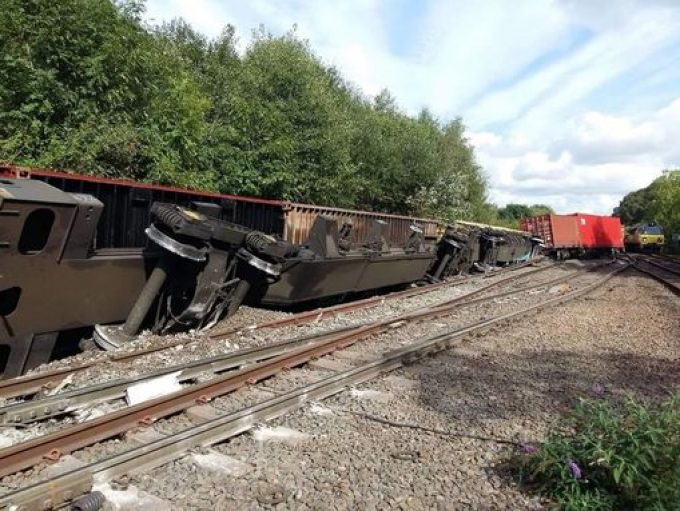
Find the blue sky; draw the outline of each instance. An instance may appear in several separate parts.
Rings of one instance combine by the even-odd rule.
[[[461,115],[490,183],[490,199],[500,205],[513,201],[550,204],[561,212],[579,211],[609,213],[624,194],[647,184],[667,167],[680,165],[680,0],[394,0],[247,0],[147,0],[147,20],[157,22],[182,17],[207,36],[215,37],[227,23],[236,27],[242,49],[246,49],[251,31],[262,24],[273,34],[285,33],[295,24],[299,35],[308,40],[322,60],[339,68],[348,79],[370,96],[387,87],[405,110],[413,114],[426,106],[444,121]]]

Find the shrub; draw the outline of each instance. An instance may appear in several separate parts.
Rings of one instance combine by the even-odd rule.
[[[573,510],[602,510],[615,509],[674,510],[680,509],[680,393],[660,403],[649,405],[628,398],[623,404],[604,401],[582,401],[557,429],[549,434],[548,440],[536,447],[524,444],[521,453],[514,457],[512,464],[521,485],[531,491],[538,492],[550,498],[558,509]]]

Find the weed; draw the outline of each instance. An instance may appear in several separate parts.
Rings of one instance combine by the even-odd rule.
[[[623,403],[603,401],[581,401],[574,410],[548,437],[544,443],[528,448],[526,443],[510,464],[521,485],[527,490],[540,493],[550,498],[557,509],[572,510],[610,510],[635,509],[661,511],[680,510],[680,393],[660,403],[645,404],[628,397]]]

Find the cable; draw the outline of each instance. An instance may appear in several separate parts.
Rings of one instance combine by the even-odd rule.
[[[364,412],[359,412],[343,409],[331,408],[329,409],[341,412],[361,417],[368,420],[394,427],[418,430],[432,433],[438,435],[472,439],[497,443],[515,446],[521,445],[517,442],[502,439],[465,434],[430,428],[414,424],[397,422],[384,418],[368,414]]]

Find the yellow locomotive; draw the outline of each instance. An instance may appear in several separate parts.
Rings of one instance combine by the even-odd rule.
[[[650,224],[638,224],[630,228],[626,234],[624,240],[626,250],[632,252],[660,252],[665,242],[663,231],[661,227],[652,223]]]

